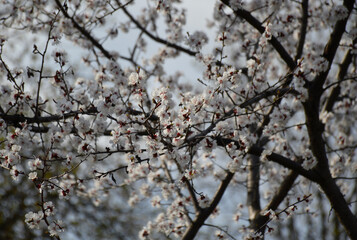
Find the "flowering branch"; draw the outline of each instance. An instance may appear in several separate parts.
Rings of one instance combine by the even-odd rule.
[[[198,53],[182,47],[176,44],[169,42],[168,41],[161,38],[153,35],[153,34],[146,30],[146,28],[141,25],[129,12],[124,6],[122,9],[124,12],[135,25],[150,38],[155,41],[165,45],[169,47],[173,48],[181,52],[183,52],[191,56],[194,56]]]
[[[344,79],[347,73],[348,68],[350,65],[352,61],[352,56],[351,49],[349,49],[345,55],[345,56],[342,62],[339,67],[339,71],[337,75],[337,81],[340,82]],[[337,100],[340,94],[341,88],[339,84],[337,86],[333,88],[325,104],[323,112],[331,112],[334,104]],[[357,39],[356,38],[353,42],[353,44],[356,44],[357,43]]]
[[[273,35],[269,41],[277,52],[278,52],[280,56],[285,62],[288,66],[291,71],[292,71],[296,68],[296,64],[289,54],[281,44]],[[265,28],[263,27],[261,22],[254,17],[251,13],[247,11],[242,8],[237,8],[239,9],[232,9],[237,16],[242,18],[248,22],[250,24],[262,34],[265,32]],[[231,4],[229,0],[221,0],[221,3],[222,2],[229,7],[231,7]]]
[[[346,17],[337,21],[329,40],[324,49],[323,56],[327,62],[327,67],[318,74],[308,88],[309,96],[308,100],[303,104],[305,112],[307,128],[312,152],[317,160],[316,170],[319,177],[317,181],[331,202],[332,206],[335,210],[337,215],[351,238],[357,238],[357,220],[348,205],[340,190],[331,176],[329,168],[329,163],[325,148],[325,142],[323,138],[324,126],[319,119],[320,111],[320,99],[323,92],[323,85],[325,82],[343,34],[344,34],[348,18],[352,11],[355,1],[353,0],[345,0],[343,4],[348,12]]]
[[[96,47],[102,52],[104,56],[110,60],[113,60],[113,56],[89,33],[86,29],[78,24],[73,17],[70,16],[67,11],[61,3],[60,0],[55,0],[56,4],[66,18],[70,19],[76,29]]]
[[[201,227],[204,223],[205,221],[211,214],[215,209],[220,201],[223,195],[234,175],[234,173],[229,172],[228,171],[224,180],[222,180],[221,184],[218,189],[216,193],[208,207],[204,208],[200,211],[198,213],[193,221],[193,222],[187,229],[182,238],[182,240],[185,240],[194,239],[194,238]]]
[[[357,166],[355,162],[357,139],[354,135],[357,110],[354,54],[356,50],[355,0],[343,0],[334,4],[322,4],[318,1],[236,1],[222,0],[217,3],[207,29],[199,27],[193,33],[186,25],[188,21],[185,1],[151,1],[144,5],[139,1],[108,0],[104,1],[55,0],[52,5],[43,1],[3,1],[0,13],[0,170],[4,172],[0,186],[0,197],[19,199],[20,207],[14,214],[9,201],[1,201],[0,205],[5,211],[4,216],[20,215],[0,220],[7,229],[0,232],[0,240],[35,236],[28,230],[37,229],[58,240],[65,226],[75,221],[79,225],[68,228],[69,235],[83,234],[88,225],[101,227],[87,238],[139,238],[143,240],[168,238],[191,239],[217,230],[216,237],[256,239],[273,230],[269,221],[284,212],[290,215],[300,201],[309,200],[309,195],[286,208],[280,206],[284,201],[322,189],[319,199],[320,206],[308,205],[310,210],[324,218],[329,204],[350,238],[357,239],[357,221],[349,206],[357,192],[352,190]],[[181,53],[192,56],[192,72],[181,65]],[[230,184],[237,190],[229,198],[229,205],[221,203]],[[214,219],[216,215],[232,213],[234,221]],[[119,51],[129,49],[128,58],[109,50],[110,44]],[[216,46],[209,51],[201,51],[202,47],[213,40]],[[27,40],[20,43],[13,37],[15,33]],[[286,223],[278,224],[282,231],[290,230]],[[198,86],[181,78],[198,79]],[[333,231],[324,226],[322,238]],[[142,15],[133,14],[137,7],[143,8]],[[167,38],[163,39],[157,31],[165,30]],[[231,210],[231,203],[237,206],[235,212]],[[124,35],[133,39],[124,42]],[[19,56],[19,46],[25,45]],[[82,50],[72,52],[72,46]],[[249,220],[249,226],[239,222]],[[320,223],[314,220],[311,227]],[[162,47],[154,48],[156,42]],[[79,57],[83,62],[74,62]]]
[[[283,213],[287,214],[288,216],[297,209],[296,205],[303,202],[307,202],[311,201],[308,199],[313,195],[311,194],[307,194],[309,195],[304,195],[302,199],[298,198],[297,201],[292,204],[291,204],[284,209],[280,211],[277,213],[274,212],[274,210],[270,209],[266,211],[264,215],[269,219],[263,224],[262,228],[265,228],[269,222],[273,221],[274,220],[279,219],[279,216]],[[269,228],[269,232],[273,231],[273,229],[268,227]],[[260,231],[260,229],[256,231],[256,232]]]

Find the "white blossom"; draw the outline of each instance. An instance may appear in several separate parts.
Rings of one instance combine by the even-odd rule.
[[[208,42],[208,38],[206,34],[204,32],[200,31],[197,31],[192,34],[188,34],[188,35],[185,40],[185,43],[193,49],[197,51],[200,51],[204,45]]]
[[[48,227],[48,229],[50,236],[58,236],[59,234],[60,233],[64,231],[63,226],[63,224],[61,220],[57,220],[56,222],[52,222]]]
[[[25,216],[25,221],[30,229],[39,229],[40,227],[40,225],[39,225],[44,216],[42,211],[41,213],[41,211],[37,213],[32,212],[28,212]]]
[[[28,178],[31,180],[33,180],[37,178],[37,172],[30,172]]]

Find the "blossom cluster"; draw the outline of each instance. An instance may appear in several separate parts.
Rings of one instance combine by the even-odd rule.
[[[117,233],[147,239],[181,238],[189,236],[198,228],[205,234],[203,224],[207,223],[207,233],[221,239],[235,235],[248,239],[261,239],[265,233],[272,234],[275,227],[285,227],[284,219],[296,217],[303,205],[308,218],[327,207],[328,200],[321,198],[320,189],[328,194],[321,178],[328,176],[341,196],[354,197],[355,191],[351,181],[357,172],[356,103],[357,91],[355,58],[357,29],[350,23],[356,19],[353,8],[345,4],[331,4],[327,1],[294,2],[275,0],[264,1],[217,1],[209,26],[215,33],[201,29],[186,31],[188,12],[181,5],[182,1],[152,0],[140,11],[135,1],[53,1],[20,1],[2,0],[0,12],[0,138],[0,164],[4,182],[0,184],[0,198],[12,189],[17,198],[26,198],[20,203],[27,227],[38,234],[42,231],[57,239],[75,234],[81,235],[92,226],[100,227],[93,238],[109,238]],[[18,50],[12,45],[13,37],[23,32],[28,41],[24,41],[26,57],[16,57]],[[192,74],[181,66],[181,56],[190,58],[197,74]],[[316,195],[321,207],[310,203],[310,191]],[[260,218],[267,221],[260,226],[246,226],[246,220],[259,223]],[[346,20],[350,21],[338,40],[339,28]],[[44,41],[32,37],[29,32],[40,33]],[[134,40],[121,41],[129,32]],[[117,44],[127,46],[128,52],[123,51]],[[78,233],[70,224],[78,224]],[[62,235],[68,225],[69,235]],[[169,70],[170,64],[179,71]],[[328,172],[316,175],[322,169]],[[232,212],[231,205],[237,206]]]

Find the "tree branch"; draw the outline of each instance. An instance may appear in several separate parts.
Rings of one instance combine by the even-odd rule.
[[[257,230],[261,228],[261,226],[259,219],[259,215],[261,211],[260,198],[260,193],[259,189],[260,181],[260,161],[259,156],[254,155],[250,155],[249,158],[248,163],[247,190],[247,202],[249,214],[249,219],[251,227],[250,228],[256,231]],[[264,230],[260,232],[264,235]]]
[[[284,200],[288,193],[292,187],[295,181],[299,175],[296,171],[291,171],[289,174],[280,185],[279,189],[278,190],[274,195],[270,201],[260,213],[256,221],[260,225],[260,229],[257,229],[262,232],[265,230],[266,223],[267,224],[270,220],[269,216],[263,214],[267,211],[271,209],[271,210],[275,211]]]
[[[279,189],[278,190],[275,194],[270,201],[263,210],[262,212],[264,212],[270,209],[275,210],[278,208],[281,203],[285,198],[292,187],[295,181],[299,175],[296,171],[291,171],[280,185]]]
[[[357,239],[357,219],[353,214],[339,188],[331,176],[329,167],[329,163],[325,147],[325,142],[323,138],[324,126],[319,119],[320,111],[320,103],[324,85],[341,39],[347,25],[348,17],[340,20],[336,23],[333,31],[330,36],[330,38],[326,45],[322,56],[328,61],[328,68],[326,71],[322,72],[317,75],[308,89],[309,96],[307,101],[303,103],[305,114],[308,133],[310,142],[311,150],[318,162],[314,169],[318,176],[317,183],[319,184],[329,200],[339,219],[351,239]],[[343,4],[348,11],[348,16],[351,14],[355,1],[353,0],[344,0]]]
[[[340,82],[344,79],[347,73],[347,71],[351,62],[352,62],[352,58],[351,49],[349,49],[346,54],[341,64],[340,63],[339,71],[337,75],[337,81]],[[329,96],[324,107],[323,113],[324,111],[328,112],[331,112],[334,104],[337,100],[340,93],[341,88],[339,84],[335,87],[334,87]],[[357,39],[356,38],[353,42],[353,44],[356,44],[357,43]]]
[[[282,166],[287,168],[288,169],[293,171],[314,182],[317,182],[318,180],[317,176],[315,171],[311,170],[307,170],[301,166],[302,165],[298,162],[292,161],[292,160],[281,155],[276,153],[270,153],[272,154],[266,156],[269,161],[275,162]],[[217,145],[222,146],[224,146],[228,144],[233,142],[240,149],[240,145],[238,141],[227,138],[223,138],[223,137],[218,136],[214,138],[217,140]],[[263,153],[264,148],[256,146],[251,146],[247,152],[248,153],[257,156],[261,156],[262,151]]]
[[[135,25],[150,38],[155,41],[163,44],[169,47],[173,48],[177,50],[185,53],[191,56],[195,56],[198,52],[195,52],[188,49],[182,47],[173,43],[168,42],[168,41],[156,36],[155,36],[148,31],[131,15],[125,7],[122,8],[124,12]]]
[[[114,59],[112,55],[92,36],[86,29],[78,24],[73,17],[71,17],[62,5],[60,1],[61,0],[55,0],[56,3],[58,7],[66,18],[70,19],[76,29],[96,47],[102,52],[104,56],[110,60],[112,60]]]
[[[296,64],[295,62],[288,53],[278,40],[273,36],[272,37],[270,41],[269,39],[269,41],[277,52],[278,52],[280,56],[288,66],[291,71],[292,71],[296,68]],[[265,32],[265,28],[263,27],[261,22],[251,15],[251,13],[241,8],[235,10],[232,9],[237,16],[245,20],[252,26],[262,34]],[[221,3],[222,2],[229,7],[231,7],[230,2],[229,0],[221,0]]]
[[[73,111],[66,113],[62,115],[55,115],[36,117],[27,117],[19,114],[9,115],[5,113],[0,113],[0,118],[4,119],[5,121],[6,122],[14,125],[19,127],[19,124],[25,122],[28,124],[37,123],[43,123],[56,122],[80,115],[94,115],[99,113],[97,109],[95,107],[91,107],[85,111],[83,110],[77,111]],[[125,112],[135,116],[138,115],[145,115],[145,117],[149,120],[153,121],[157,121],[159,119],[156,115],[148,114],[144,114],[143,112],[129,108]],[[45,129],[44,132],[46,132]]]
[[[328,69],[325,71],[317,75],[312,83],[308,89],[309,96],[307,101],[303,104],[305,112],[306,118],[306,123],[311,144],[311,149],[318,162],[317,166],[323,168],[328,169],[328,159],[326,155],[325,146],[322,136],[323,130],[324,132],[324,127],[319,118],[320,112],[320,99],[323,92],[323,85],[326,79],[328,74],[335,55],[346,26],[348,18],[337,21],[334,29],[330,36],[330,38],[324,49],[323,56],[328,62]],[[354,4],[354,0],[345,0],[344,3],[350,14],[352,10]]]
[[[317,178],[316,173],[310,170],[307,170],[301,166],[298,162],[295,162],[279,154],[275,153],[272,153],[266,157],[270,161],[276,162],[282,166],[294,171],[308,179],[315,182],[317,181]],[[253,154],[257,156],[260,156],[264,149],[259,147],[253,146],[248,150],[248,153]]]
[[[234,175],[234,173],[228,172],[224,180],[222,180],[221,184],[218,189],[216,193],[209,206],[210,207],[204,208],[197,214],[195,219],[194,219],[192,224],[188,227],[181,240],[190,240],[194,239],[194,238],[201,227],[204,223],[206,219],[210,216],[217,206],[223,195]]]
[[[344,227],[348,235],[352,239],[357,239],[357,217],[353,214],[339,188],[336,184],[335,180],[331,176],[329,171],[325,172],[321,173],[320,172],[321,178],[318,182],[324,192],[331,203],[331,207],[335,210],[336,215]]]
[[[295,58],[295,62],[299,59],[300,59],[303,53],[303,50],[306,37],[308,21],[308,0],[303,0],[301,4],[302,6],[302,15],[300,31],[300,38],[298,44],[297,50]]]

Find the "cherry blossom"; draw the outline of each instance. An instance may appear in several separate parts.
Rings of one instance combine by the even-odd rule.
[[[98,239],[126,238],[135,239],[282,239],[285,233],[304,239],[322,239],[334,233],[336,238],[357,238],[357,224],[355,212],[357,157],[356,57],[357,47],[356,4],[354,0],[290,1],[272,0],[260,1],[220,0],[212,1],[148,0],[143,4],[136,0],[80,1],[76,0],[30,1],[1,0],[0,16],[0,195],[3,212],[0,218],[0,225],[7,226],[7,231],[0,232],[0,239],[46,238],[61,239],[75,238]],[[199,25],[202,18],[208,18],[206,25]],[[186,9],[200,3],[200,9]],[[213,16],[200,16],[209,11]]]

